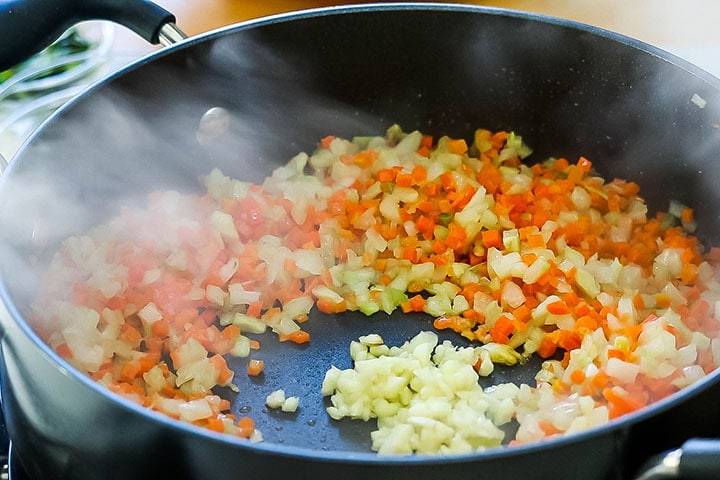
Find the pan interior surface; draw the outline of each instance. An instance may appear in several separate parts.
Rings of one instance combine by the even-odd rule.
[[[699,228],[697,234],[707,245],[720,244],[720,161],[720,82],[678,60],[630,40],[564,22],[504,11],[458,7],[418,6],[411,8],[389,7],[341,9],[242,26],[195,41],[144,63],[92,90],[56,115],[24,149],[1,180],[0,224],[4,225],[2,263],[5,299],[24,313],[36,294],[37,280],[58,242],[104,222],[126,204],[141,205],[151,190],[200,191],[198,177],[217,167],[229,176],[258,183],[299,151],[311,152],[323,136],[382,135],[391,124],[436,135],[471,138],[476,127],[516,131],[533,149],[532,162],[552,157],[588,157],[601,175],[636,180],[651,211],[666,210],[670,198],[694,207]],[[309,345],[278,344],[270,335],[260,337],[267,374],[253,379],[246,375],[247,359],[231,360],[241,393],[225,392],[235,414],[253,416],[266,442],[321,452],[369,452],[372,423],[329,420],[319,386],[328,367],[350,368],[349,342],[369,333],[381,333],[387,344],[398,345],[433,325],[430,316],[339,314],[312,314],[306,326],[313,339]],[[265,397],[278,387],[302,399],[298,413],[267,411]],[[532,360],[524,367],[500,369],[490,378],[495,382],[532,383],[540,361]],[[199,123],[208,110],[219,107],[228,114],[228,125],[209,139],[198,136]],[[458,336],[442,334],[440,338],[466,345]],[[691,100],[699,96],[704,102],[703,108]]]

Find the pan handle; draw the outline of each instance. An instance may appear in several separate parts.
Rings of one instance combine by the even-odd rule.
[[[108,20],[122,25],[132,30],[150,43],[173,43],[185,36],[174,26],[175,16],[151,1],[143,0],[65,0],[59,1],[37,0],[0,0],[0,30],[2,37],[0,44],[0,71],[13,67],[49,45],[71,26],[84,20]]]
[[[671,479],[694,480],[706,480],[715,479],[720,476],[720,440],[714,439],[698,439],[689,439],[678,449],[666,452],[651,460],[642,468],[634,480],[658,480]]]

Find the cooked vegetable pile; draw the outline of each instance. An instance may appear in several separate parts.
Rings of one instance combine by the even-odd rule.
[[[692,210],[672,201],[668,212],[650,216],[635,183],[596,177],[589,160],[552,159],[530,166],[521,162],[531,151],[516,134],[478,129],[469,147],[465,140],[403,132],[392,126],[384,137],[323,138],[313,155],[300,153],[259,185],[228,178],[216,169],[203,179],[208,192],[200,197],[169,191],[152,194],[145,209],[128,209],[87,235],[70,237],[52,263],[34,310],[34,323],[52,348],[73,365],[117,393],[170,416],[214,430],[261,440],[252,419],[229,414],[230,403],[213,392],[216,386],[234,387],[226,356],[253,357],[260,344],[255,336],[271,328],[281,341],[304,343],[311,339],[301,327],[313,308],[325,313],[425,312],[434,318],[435,329],[451,329],[478,346],[459,349],[425,331],[404,346],[389,348],[377,335],[368,335],[351,346],[355,369],[342,371],[330,366],[322,390],[334,403],[328,410],[332,418],[379,418],[372,448],[387,454],[463,452],[509,442],[524,442],[586,429],[639,409],[698,380],[720,365],[720,289],[716,270],[720,249],[705,250],[692,233],[695,227]],[[520,364],[533,354],[546,359],[534,385],[501,385],[482,392],[476,377],[491,375],[495,363]],[[513,420],[520,424],[515,439],[505,439],[497,426]],[[265,365],[254,359],[246,374],[260,375]],[[302,408],[302,399],[294,399],[287,409]],[[272,397],[270,402],[280,408],[286,399]]]

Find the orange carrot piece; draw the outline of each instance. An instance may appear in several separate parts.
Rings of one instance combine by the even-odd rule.
[[[567,315],[573,312],[572,311],[563,300],[559,300],[549,303],[547,306],[547,311],[552,314],[557,315]]]
[[[234,372],[228,367],[225,359],[222,355],[216,354],[209,358],[210,363],[214,366],[218,374],[217,383],[221,385],[225,384],[233,378]]]
[[[582,370],[576,369],[570,373],[570,380],[575,384],[580,384],[584,382],[586,378],[585,374]]]
[[[495,247],[498,248],[503,248],[502,233],[498,230],[484,230],[480,232],[483,245],[487,248]]]
[[[214,431],[220,433],[224,432],[225,428],[224,429],[224,424],[222,420],[218,418],[209,418],[208,417],[206,426],[209,430]]]
[[[515,328],[513,321],[506,316],[501,315],[490,330],[491,337],[494,342],[503,344],[507,344],[509,340],[509,336],[514,332]]]
[[[629,395],[621,395],[611,388],[605,388],[602,392],[603,397],[610,403],[610,418],[615,418],[632,412],[641,409],[647,404],[636,397]]]
[[[58,354],[61,357],[67,360],[71,360],[74,356],[73,352],[69,346],[66,342],[61,342],[55,349],[55,350]]]
[[[297,344],[302,344],[310,342],[310,335],[308,332],[301,330],[297,330],[287,335],[280,335],[278,339],[282,342],[286,341],[290,341]]]
[[[327,136],[321,139],[321,146],[326,149],[330,147],[330,145],[335,138],[334,136],[330,135]]]
[[[251,376],[257,376],[264,372],[264,361],[256,359],[251,359],[248,364],[247,370],[247,374]]]
[[[448,141],[447,145],[450,152],[456,154],[463,154],[467,152],[468,148],[466,141],[463,139],[452,139]]]
[[[240,431],[239,431],[238,435],[245,438],[249,438],[254,432],[255,428],[255,422],[249,417],[241,417],[238,421],[237,425]]]
[[[395,181],[396,185],[400,187],[411,187],[413,183],[413,177],[411,173],[401,173],[396,176]]]

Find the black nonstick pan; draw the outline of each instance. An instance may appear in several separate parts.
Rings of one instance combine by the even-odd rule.
[[[323,9],[260,19],[187,40],[143,59],[94,86],[49,119],[21,149],[0,179],[2,330],[2,405],[15,452],[31,478],[115,479],[126,478],[343,478],[434,479],[441,478],[630,479],[650,457],[681,446],[689,438],[716,436],[720,430],[718,373],[713,373],[690,388],[606,426],[560,439],[468,455],[437,457],[381,457],[369,451],[370,424],[329,420],[319,388],[328,366],[349,367],[348,342],[362,335],[379,332],[389,344],[399,344],[433,325],[431,317],[313,313],[306,326],[313,340],[300,346],[264,340],[262,351],[270,374],[259,380],[241,380],[242,397],[226,391],[234,412],[253,411],[266,440],[253,444],[176,422],[118,397],[77,372],[43,343],[25,318],[40,275],[58,241],[102,222],[125,205],[142,202],[148,192],[160,189],[199,191],[198,177],[216,166],[232,177],[258,182],[299,151],[311,151],[323,136],[381,135],[392,124],[440,135],[469,138],[476,127],[517,131],[532,148],[535,162],[551,156],[590,157],[600,175],[637,181],[651,210],[666,210],[670,197],[694,208],[702,242],[720,246],[720,80],[657,48],[602,30],[559,19],[498,9],[442,4],[386,4]],[[715,478],[720,470],[713,443],[690,443],[676,466],[677,451],[654,471]],[[282,387],[303,398],[299,413],[288,415],[262,411],[266,394]],[[219,106],[230,118],[228,129],[208,143],[196,134],[203,114]],[[70,1],[60,24],[132,9],[125,3],[97,12]],[[492,381],[531,382],[539,361],[497,371]],[[172,16],[140,3],[152,21],[140,27],[155,42]],[[240,359],[233,366],[242,373],[246,365]],[[25,2],[9,2],[11,8],[20,9]],[[3,21],[19,20],[5,11]],[[459,344],[459,337],[441,334]]]

